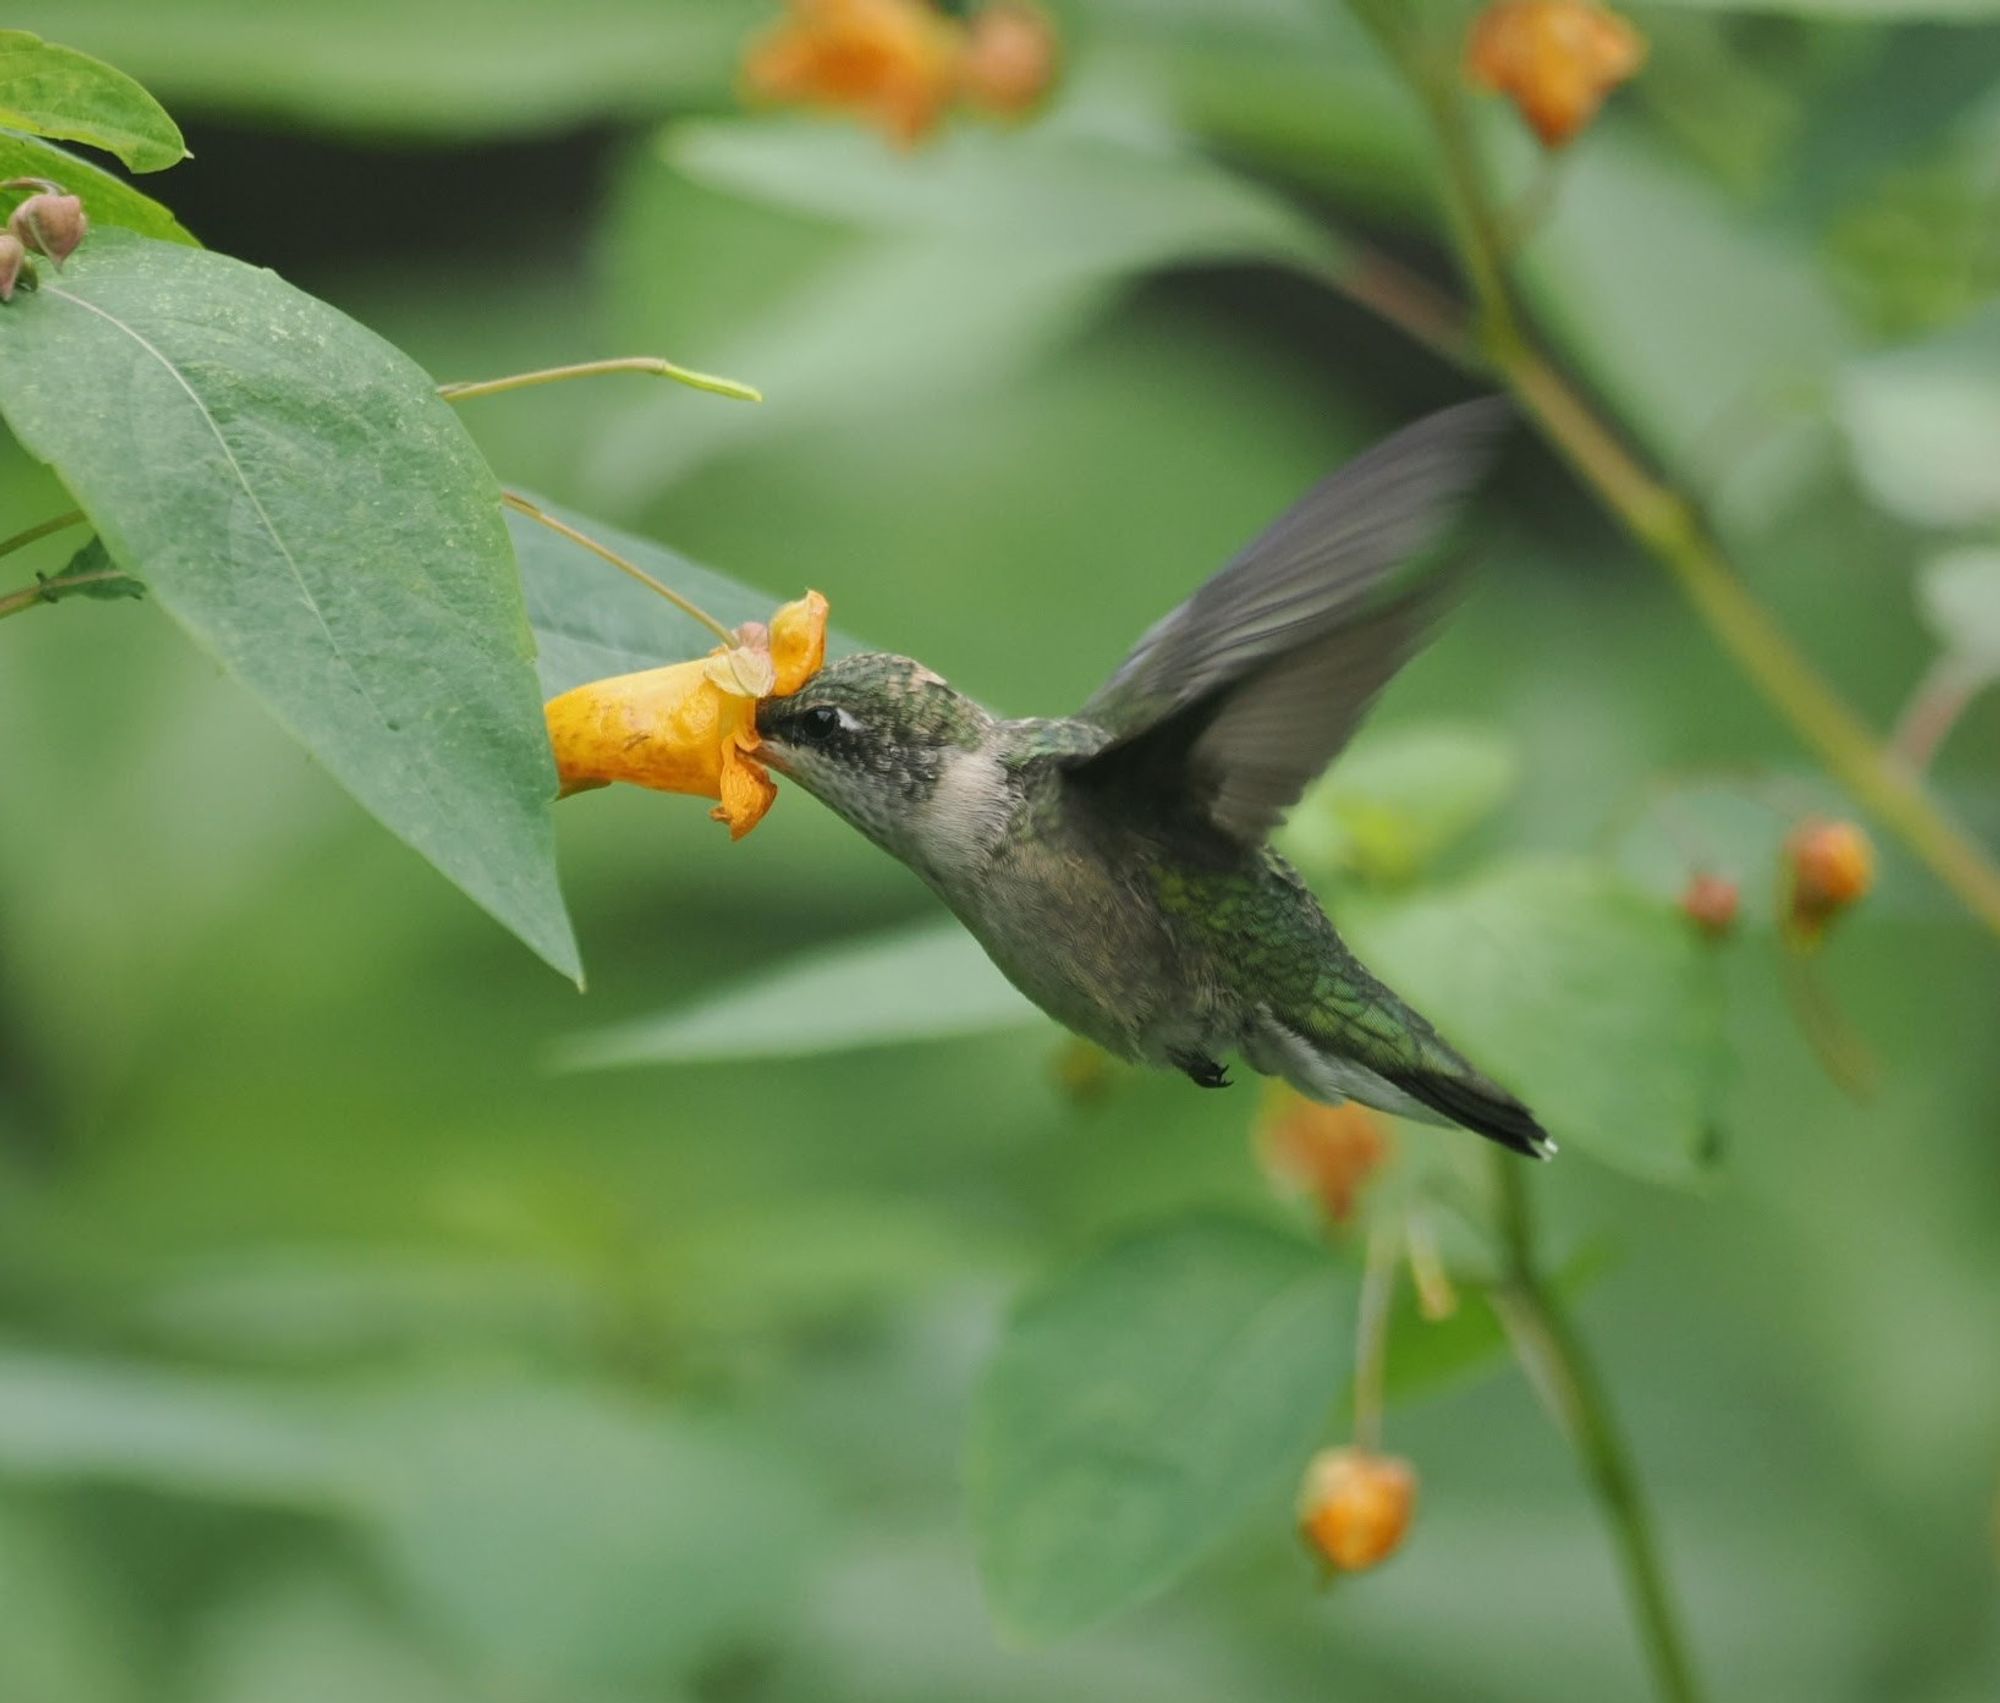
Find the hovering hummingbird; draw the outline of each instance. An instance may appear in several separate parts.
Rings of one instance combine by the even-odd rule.
[[[1555,1144],[1524,1105],[1474,1067],[1352,954],[1301,877],[1267,842],[1285,812],[1348,741],[1378,694],[1426,636],[1444,601],[1435,582],[1394,589],[1393,572],[1436,548],[1467,491],[1489,463],[1506,411],[1494,400],[1447,408],[1398,433],[1324,480],[1181,606],[1159,621],[1073,718],[1002,720],[909,657],[867,652],[832,661],[793,696],[765,700],[757,713],[762,757],[927,881],[1022,993],[1065,1026],[1124,1059],[1181,1070],[1203,1087],[1226,1087],[1225,1054],[1324,1103],[1349,1099],[1422,1122],[1463,1125],[1523,1154],[1547,1158]]]

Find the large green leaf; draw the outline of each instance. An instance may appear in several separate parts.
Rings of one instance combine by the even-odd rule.
[[[1320,1248],[1253,1222],[1202,1214],[1142,1232],[1057,1278],[1017,1308],[977,1397],[969,1458],[971,1509],[981,1572],[998,1616],[1029,1638],[1049,1639],[1080,1630],[1167,1587],[1253,1511],[1295,1480],[1349,1374],[1346,1275]]]
[[[379,137],[506,134],[554,128],[597,117],[658,114],[679,99],[726,97],[740,45],[758,21],[735,0],[589,0],[554,8],[542,0],[346,0],[336,16],[320,6],[238,0],[19,0],[7,9],[10,21],[58,35],[127,69],[172,102],[238,115],[281,118]]]
[[[60,139],[82,142],[109,151],[135,171],[155,171],[175,164],[188,153],[177,125],[136,80],[88,55],[45,41],[25,30],[0,29],[0,124]]]
[[[1567,163],[1554,211],[1522,250],[1523,288],[1570,357],[1653,452],[1688,482],[1714,487],[1734,512],[1759,520],[1796,477],[1795,464],[1813,449],[1804,432],[1788,435],[1776,430],[1819,399],[1836,364],[1851,350],[1852,333],[1812,253],[1798,234],[1742,214],[1712,183],[1609,124]],[[1718,454],[1719,432],[1731,454]]]
[[[1720,981],[1714,950],[1669,902],[1642,894],[1605,870],[1586,864],[1526,862],[1495,869],[1460,887],[1389,907],[1359,908],[1345,919],[1362,957],[1487,1072],[1521,1095],[1561,1144],[1638,1175],[1666,1182],[1698,1178],[1712,1149],[1723,1049]]]
[[[656,160],[636,162],[628,193],[641,217],[655,204],[681,205],[697,190],[782,214],[832,222],[861,234],[784,273],[788,287],[761,299],[707,359],[718,370],[751,372],[769,400],[763,409],[693,414],[673,395],[648,395],[611,417],[591,461],[590,478],[617,505],[644,502],[717,455],[772,434],[834,419],[846,431],[867,411],[922,406],[1019,365],[1102,306],[1133,275],[1171,265],[1256,259],[1318,272],[1340,264],[1338,241],[1280,197],[1159,133],[1085,104],[1062,109],[1027,131],[955,130],[918,154],[897,154],[855,130],[788,120],[679,125],[662,136]],[[662,322],[633,325],[640,342],[678,331],[656,285],[658,258],[650,249],[630,261],[640,272],[630,291]],[[679,222],[668,233],[676,248],[687,240]]]
[[[81,199],[95,228],[122,227],[159,239],[192,245],[196,242],[166,207],[94,164],[43,139],[0,128],[0,177],[42,177],[58,183]]]
[[[1971,525],[2000,518],[2000,307],[1992,309],[1936,338],[1857,361],[1844,370],[1840,385],[1840,411],[1858,471],[1874,498],[1895,513],[1918,524],[1943,527]]]
[[[1003,977],[981,948],[955,921],[867,936],[796,959],[689,1006],[580,1037],[565,1047],[560,1058],[571,1067],[625,1066],[645,1063],[791,1057],[1016,1028],[1042,1021],[1039,1011]]]
[[[579,974],[578,955],[556,882],[551,811],[555,782],[513,558],[492,474],[423,372],[372,333],[269,273],[219,256],[114,230],[96,234],[62,272],[0,312],[0,411],[28,451],[57,470],[119,567],[134,576],[380,819],[563,973]]]

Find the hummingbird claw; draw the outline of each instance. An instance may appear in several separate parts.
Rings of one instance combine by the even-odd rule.
[[[1226,1067],[1212,1059],[1200,1054],[1174,1054],[1171,1061],[1198,1085],[1204,1088],[1225,1088],[1232,1085]]]

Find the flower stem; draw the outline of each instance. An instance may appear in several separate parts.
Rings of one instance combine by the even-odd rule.
[[[35,524],[0,542],[0,556],[4,556],[65,528],[81,523],[87,518],[81,510],[73,510]]]
[[[641,583],[717,635],[724,644],[733,648],[738,644],[738,636],[709,614],[625,557],[557,518],[516,492],[502,490],[502,500],[504,505],[577,544]]]
[[[1701,1694],[1676,1615],[1645,1500],[1627,1447],[1617,1428],[1601,1381],[1579,1336],[1538,1264],[1525,1161],[1497,1150],[1492,1154],[1504,1270],[1493,1298],[1525,1371],[1576,1451],[1610,1531],[1659,1696],[1667,1703],[1699,1703]]]
[[[1385,1397],[1389,1316],[1398,1272],[1398,1240],[1392,1229],[1378,1225],[1369,1237],[1356,1327],[1353,1437],[1357,1447],[1371,1452],[1380,1448]]]
[[[1456,60],[1415,35],[1404,9],[1363,3],[1355,8],[1402,71],[1432,122],[1439,144],[1446,215],[1475,304],[1472,361],[1460,358],[1457,340],[1434,335],[1441,315],[1429,286],[1412,322],[1414,298],[1391,276],[1375,275],[1360,264],[1367,287],[1340,286],[1424,343],[1464,365],[1485,369],[1506,384],[1538,428],[1603,504],[1665,568],[1695,612],[1753,685],[1862,806],[1918,856],[1990,931],[2000,936],[2000,866],[1929,795],[1913,767],[1876,737],[1800,651],[1773,615],[1757,600],[1689,500],[1645,468],[1569,380],[1533,345],[1507,285],[1507,235],[1460,99]]]
[[[486,380],[439,385],[438,394],[447,401],[460,402],[556,382],[626,372],[666,377],[689,387],[737,400],[760,402],[764,399],[757,389],[740,381],[687,369],[657,357],[634,356],[571,364]]]

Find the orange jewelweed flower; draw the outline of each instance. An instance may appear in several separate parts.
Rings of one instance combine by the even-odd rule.
[[[1795,829],[1785,842],[1788,923],[1795,936],[1804,942],[1816,942],[1832,921],[1871,891],[1874,882],[1875,856],[1871,841],[1856,824],[1846,821],[1808,820]]]
[[[1266,1171],[1277,1181],[1297,1191],[1313,1194],[1328,1221],[1343,1224],[1352,1217],[1361,1191],[1388,1156],[1391,1143],[1381,1115],[1353,1101],[1336,1106],[1312,1101],[1288,1088],[1279,1090],[1259,1128],[1259,1149]]]
[[[1468,37],[1466,66],[1473,82],[1509,96],[1546,147],[1561,148],[1587,127],[1612,89],[1636,74],[1646,58],[1646,40],[1628,20],[1590,0],[1498,0],[1479,14]]]
[[[777,790],[755,753],[759,744],[755,716],[760,701],[798,691],[824,663],[828,604],[818,591],[778,609],[767,631],[754,623],[744,629],[737,647],[720,647],[707,657],[585,684],[548,702],[544,711],[564,796],[617,781],[720,800],[712,816],[729,824],[732,839],[739,839],[763,818]]]
[[[1055,79],[1058,59],[1058,36],[1051,18],[1028,0],[994,0],[971,17],[962,57],[961,82],[966,101],[999,117],[1017,117],[1032,111],[1048,93]]]
[[[1320,1450],[1307,1466],[1298,1504],[1298,1521],[1305,1540],[1330,1567],[1343,1572],[1364,1571],[1388,1559],[1401,1545],[1413,1517],[1418,1484],[1416,1472],[1408,1461],[1355,1446]]]
[[[958,93],[966,31],[926,0],[789,0],[786,18],[751,43],[742,70],[747,96],[776,104],[821,106],[852,112],[906,147],[932,132]]]

